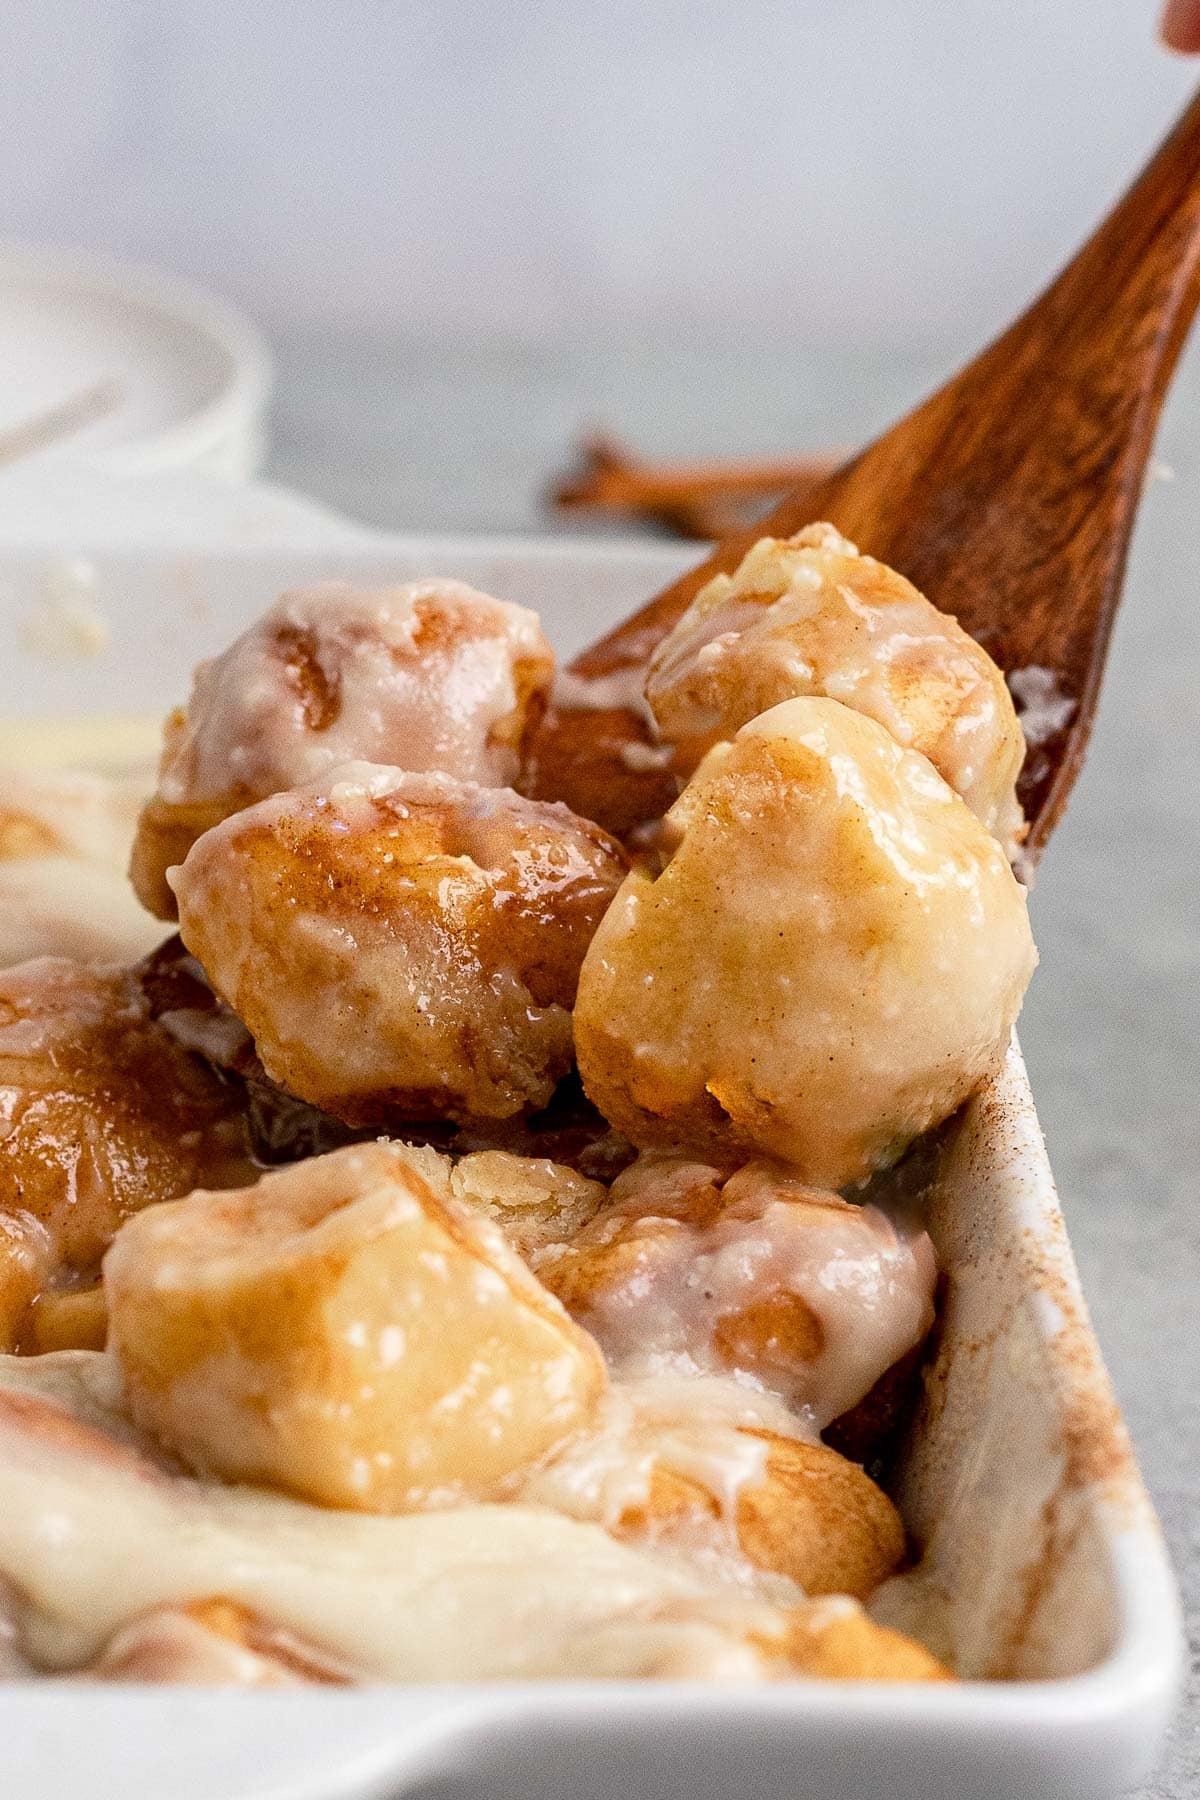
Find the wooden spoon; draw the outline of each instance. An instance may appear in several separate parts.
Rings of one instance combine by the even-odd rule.
[[[1198,95],[1135,184],[1058,278],[1021,318],[957,376],[830,477],[796,491],[754,531],[725,539],[712,555],[574,661],[568,701],[548,713],[535,754],[533,792],[566,801],[623,834],[671,804],[678,782],[656,753],[635,696],[640,669],[704,581],[733,567],[760,534],[787,536],[813,520],[828,519],[864,550],[899,569],[983,643],[1009,676],[1019,701],[1033,692],[1052,703],[1041,707],[1019,789],[1031,828],[1026,851],[1035,859],[1063,810],[1085,752],[1153,434],[1165,391],[1200,298],[1200,100]]]

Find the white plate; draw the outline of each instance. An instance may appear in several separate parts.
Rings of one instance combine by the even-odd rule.
[[[0,362],[5,374],[0,399],[0,435],[91,390],[103,388],[106,398],[93,419],[37,453],[39,462],[65,453],[126,474],[197,465],[244,478],[254,472],[261,461],[264,412],[271,385],[271,360],[257,329],[225,303],[173,277],[70,249],[7,243],[0,246]]]
[[[946,1596],[939,1625],[968,1679],[948,1688],[790,1683],[764,1689],[546,1684],[265,1695],[31,1685],[0,1690],[7,1800],[344,1800],[423,1793],[500,1800],[800,1800],[991,1800],[1002,1794],[1070,1800],[1120,1795],[1153,1764],[1180,1671],[1180,1621],[1166,1557],[1085,1314],[1026,1077],[1015,1045],[1001,1081],[967,1110],[943,1157],[930,1223],[950,1282],[928,1394],[907,1448],[898,1498]],[[54,507],[28,509],[41,523],[26,541],[0,542],[0,714],[156,709],[183,694],[191,661],[222,643],[281,587],[336,573],[371,579],[441,571],[537,606],[562,649],[579,644],[690,561],[688,552],[552,543],[372,538],[278,495],[174,488],[126,495],[124,518],[134,537],[122,543],[106,501],[102,531],[88,525],[94,491],[46,533]],[[90,660],[55,664],[25,647],[21,628],[51,559],[66,551],[93,563],[95,600],[112,622],[109,644]],[[170,540],[171,493],[180,541]]]

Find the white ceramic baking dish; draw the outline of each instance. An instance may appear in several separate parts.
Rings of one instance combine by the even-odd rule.
[[[0,433],[98,387],[105,393],[94,418],[37,453],[38,459],[68,455],[126,475],[177,469],[203,469],[245,479],[262,465],[267,405],[273,383],[272,358],[256,326],[225,302],[173,275],[64,246],[0,242],[0,359],[6,375],[0,398]]]
[[[924,1629],[967,1677],[959,1686],[910,1688],[794,1683],[763,1689],[580,1683],[306,1692],[282,1695],[34,1684],[0,1689],[1,1792],[22,1800],[335,1800],[420,1795],[441,1800],[809,1800],[1117,1797],[1153,1764],[1181,1665],[1179,1622],[1166,1556],[1087,1320],[1022,1062],[1015,1045],[1001,1078],[951,1130],[938,1166],[930,1223],[949,1282],[928,1389],[905,1451],[897,1498],[925,1558]],[[159,709],[182,694],[190,663],[222,642],[281,587],[335,573],[360,578],[452,573],[539,608],[558,645],[569,650],[657,586],[687,558],[674,550],[371,538],[271,495],[173,489],[76,489],[70,508],[26,498],[24,535],[13,512],[21,486],[0,485],[0,717]],[[92,562],[91,600],[110,628],[107,646],[90,658],[53,662],[24,647],[23,622],[44,593],[47,567],[63,554]]]

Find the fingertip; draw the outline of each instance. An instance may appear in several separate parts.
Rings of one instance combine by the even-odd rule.
[[[1200,0],[1167,0],[1160,17],[1159,32],[1162,41],[1169,50],[1182,55],[1200,54]]]

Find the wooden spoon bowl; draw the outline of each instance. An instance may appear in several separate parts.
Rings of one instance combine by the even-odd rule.
[[[1088,741],[1131,535],[1161,403],[1200,298],[1200,101],[1198,95],[1136,182],[1068,266],[1022,317],[959,374],[830,477],[796,490],[754,531],[725,539],[709,558],[574,660],[571,675],[590,683],[597,705],[552,707],[536,745],[531,791],[566,802],[624,835],[662,812],[678,790],[675,774],[655,756],[648,721],[632,696],[638,673],[701,586],[717,572],[732,570],[759,535],[787,536],[813,520],[827,519],[864,550],[895,567],[982,642],[1008,676],[1018,701],[1041,697],[1019,793],[1031,826],[1025,854],[1035,861],[1063,810]]]

